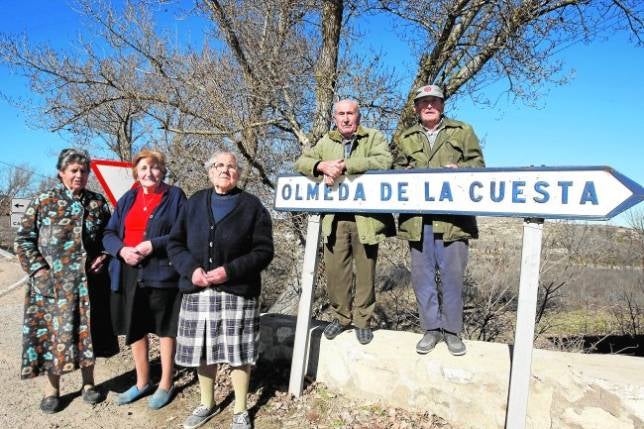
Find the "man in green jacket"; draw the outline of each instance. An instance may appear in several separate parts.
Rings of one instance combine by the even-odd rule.
[[[466,353],[466,348],[460,337],[463,326],[463,283],[468,254],[468,240],[479,236],[475,218],[471,216],[400,214],[399,219],[399,229],[398,236],[410,242],[412,280],[422,327],[426,332],[415,349],[420,355],[430,352],[440,340],[444,339],[451,354],[462,355]],[[419,123],[403,131],[396,141],[396,155],[394,163],[396,168],[443,168],[484,167],[484,160],[478,139],[470,125],[444,116],[444,97],[442,89],[436,85],[426,85],[417,89],[414,99],[414,107],[419,119]],[[437,271],[440,275],[440,288],[436,280]]]
[[[379,242],[396,233],[392,214],[366,214],[338,213],[324,215],[322,219],[322,234],[324,241],[324,256],[327,279],[327,293],[336,318],[324,330],[325,338],[332,339],[351,326],[352,321],[356,327],[355,332],[360,344],[368,344],[373,338],[370,323],[375,305],[375,269]],[[360,115],[358,102],[346,98],[334,104],[334,120],[337,128],[324,135],[313,148],[304,151],[295,164],[299,172],[314,178],[322,176],[326,186],[334,186],[341,180],[341,176],[359,174],[369,170],[391,168],[392,160],[385,137],[380,131],[360,126]],[[352,298],[352,289],[354,285],[354,262],[355,266],[355,292]]]

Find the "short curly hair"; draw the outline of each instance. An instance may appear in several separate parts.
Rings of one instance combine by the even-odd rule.
[[[143,159],[151,159],[154,163],[158,165],[161,171],[164,179],[167,172],[166,161],[166,157],[162,152],[155,150],[147,149],[143,149],[132,159],[132,165],[133,179],[138,180],[136,168],[139,162]]]
[[[66,167],[70,164],[74,163],[78,163],[84,165],[87,171],[89,171],[91,159],[87,151],[81,149],[71,148],[65,148],[59,154],[57,162],[56,167],[58,171],[64,171]]]

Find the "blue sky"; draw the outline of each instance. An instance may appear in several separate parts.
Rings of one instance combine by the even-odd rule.
[[[487,165],[494,167],[513,167],[534,165],[567,166],[608,165],[640,184],[644,183],[644,49],[634,47],[625,34],[616,34],[606,40],[596,41],[589,45],[578,44],[562,50],[560,54],[568,67],[574,69],[574,77],[568,85],[547,87],[539,109],[508,101],[500,94],[498,85],[490,85],[488,97],[500,100],[494,108],[486,108],[472,104],[464,96],[455,108],[448,106],[448,114],[473,125],[479,137],[484,140],[484,151]],[[0,0],[1,31],[11,33],[26,32],[33,41],[45,42],[64,49],[71,49],[82,29],[68,2]],[[3,128],[3,163],[26,164],[42,174],[53,174],[56,153],[70,143],[59,135],[28,127],[25,115],[4,100],[0,100],[0,118]],[[386,31],[379,30],[375,38],[366,31],[364,43],[383,50],[401,75],[413,78],[415,61],[405,54],[408,48]],[[28,95],[28,85],[25,79],[12,74],[6,66],[0,64],[0,92],[13,96]]]

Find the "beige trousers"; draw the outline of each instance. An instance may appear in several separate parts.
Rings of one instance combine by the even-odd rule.
[[[324,247],[324,256],[327,279],[327,293],[336,317],[342,325],[348,325],[352,323],[356,326],[362,328],[368,327],[375,307],[375,293],[374,284],[378,245],[364,245],[359,242],[358,231],[354,220],[347,220],[347,216],[340,215],[338,220],[334,220],[332,233]]]

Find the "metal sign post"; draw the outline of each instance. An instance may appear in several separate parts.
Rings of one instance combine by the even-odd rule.
[[[274,205],[276,210],[317,213],[309,221],[302,279],[302,294],[300,298],[289,390],[295,396],[301,395],[309,345],[310,318],[320,227],[318,213],[335,212],[366,213],[433,213],[514,217],[525,218],[518,307],[506,421],[506,428],[517,429],[525,427],[530,379],[543,223],[545,218],[558,219],[607,220],[644,200],[644,188],[635,182],[609,167],[530,167],[518,168],[445,169],[376,171],[356,176],[348,176],[330,187],[301,175],[287,175],[278,177]]]
[[[320,215],[314,214],[309,216],[307,228],[307,233],[302,274],[301,279],[301,293],[299,301],[290,377],[289,386],[289,392],[297,397],[302,395],[304,378],[307,366],[310,337],[310,328],[312,301],[318,263],[318,248],[321,226],[320,219]]]
[[[544,219],[534,219],[526,218],[523,225],[523,237],[519,291],[516,324],[512,357],[509,396],[506,417],[506,428],[524,428],[526,419],[530,380],[537,299],[538,295],[540,260]]]

